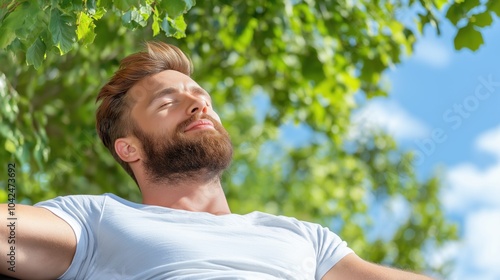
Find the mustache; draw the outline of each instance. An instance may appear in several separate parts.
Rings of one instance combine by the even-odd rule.
[[[219,122],[219,121],[209,115],[205,113],[201,114],[196,114],[192,116],[178,125],[176,131],[178,133],[184,132],[187,127],[188,126],[192,123],[201,119],[206,119],[210,120],[213,124],[216,129],[219,133],[222,126]]]

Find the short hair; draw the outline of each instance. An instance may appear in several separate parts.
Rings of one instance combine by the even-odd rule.
[[[161,72],[167,70],[174,70],[190,76],[193,70],[192,62],[180,49],[172,45],[157,41],[152,41],[145,44],[145,51],[132,54],[123,59],[120,63],[119,68],[108,82],[101,89],[97,97],[96,102],[101,101],[96,113],[96,130],[102,142],[116,160],[134,180],[137,184],[136,178],[128,163],[123,161],[116,152],[114,146],[116,139],[130,135],[133,131],[134,122],[131,118],[130,112],[134,102],[127,96],[127,92],[139,81],[147,77]]]

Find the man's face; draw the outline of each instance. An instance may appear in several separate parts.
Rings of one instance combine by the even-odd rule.
[[[219,175],[228,167],[232,156],[232,147],[229,136],[221,124],[218,115],[213,111],[210,95],[188,76],[176,71],[167,70],[145,78],[132,87],[129,93],[134,102],[131,114],[134,124],[134,135],[141,141],[144,156],[143,165],[150,179],[155,182],[166,180],[182,180],[201,174],[198,172],[205,172],[207,176]]]

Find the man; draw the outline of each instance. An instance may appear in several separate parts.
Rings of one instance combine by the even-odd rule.
[[[9,229],[1,226],[2,253],[1,270],[3,274],[23,279],[272,279],[429,279],[423,276],[371,264],[357,257],[336,234],[318,225],[290,218],[255,212],[245,215],[232,214],[224,195],[220,180],[222,172],[229,166],[233,154],[229,137],[212,106],[210,95],[190,78],[192,67],[190,60],[176,47],[158,42],[147,43],[147,51],[131,55],[122,61],[119,69],[98,95],[99,106],[96,116],[98,134],[107,148],[139,186],[143,199],[142,204],[133,203],[111,194],[96,196],[81,195],[60,197],[31,206],[16,206],[17,221],[15,251],[15,272],[9,269],[9,256],[4,253]],[[2,204],[0,215],[6,221],[7,207]]]

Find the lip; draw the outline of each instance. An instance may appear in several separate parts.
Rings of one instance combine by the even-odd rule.
[[[185,132],[198,129],[209,128],[214,129],[214,125],[213,125],[212,121],[211,121],[207,119],[201,119],[196,121],[195,121],[188,125],[184,131]]]

